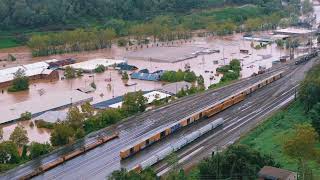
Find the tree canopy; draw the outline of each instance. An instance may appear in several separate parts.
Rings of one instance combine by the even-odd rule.
[[[14,130],[10,136],[9,140],[10,139],[13,142],[19,147],[22,147],[28,143],[29,141],[27,134],[27,131],[22,128],[24,127],[17,126]]]
[[[199,172],[200,179],[206,179],[208,176],[212,179],[256,179],[256,175],[259,170],[264,166],[268,165],[270,166],[274,166],[278,167],[279,165],[269,156],[261,154],[258,151],[251,149],[247,146],[241,145],[233,146],[228,148],[225,152],[215,154],[210,158],[200,163],[199,167],[200,173]]]
[[[83,0],[57,0],[53,1],[49,0],[44,0],[40,1],[36,0],[17,0],[13,1],[9,0],[0,0],[0,25],[5,28],[16,27],[41,27],[48,26],[48,28],[56,29],[62,26],[71,27],[78,21],[84,25],[91,19],[104,22],[107,21],[110,25],[115,23],[106,20],[113,18],[128,20],[145,20],[157,15],[167,12],[184,13],[192,10],[192,9],[208,7],[218,7],[227,4],[234,4],[238,5],[245,4],[252,4],[263,5],[267,10],[271,5],[272,9],[280,3],[280,0],[266,0],[262,1],[248,0],[214,0],[216,1],[208,0],[138,0],[110,0],[106,1],[96,0],[87,1]],[[115,22],[120,25],[122,23]]]

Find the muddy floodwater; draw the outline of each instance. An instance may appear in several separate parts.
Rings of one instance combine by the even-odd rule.
[[[137,50],[137,52],[129,52],[122,48],[114,47],[110,49],[79,53],[59,55],[47,57],[35,58],[31,58],[30,51],[25,47],[3,50],[0,51],[0,56],[4,57],[8,52],[17,55],[17,61],[11,64],[7,62],[2,62],[0,69],[7,67],[50,59],[55,59],[74,58],[79,61],[83,61],[95,58],[116,58],[118,59],[126,57],[128,64],[137,66],[140,69],[147,69],[151,72],[159,70],[176,70],[180,69],[184,70],[187,66],[198,75],[204,76],[206,86],[219,82],[221,76],[216,74],[216,68],[227,64],[233,59],[240,59],[242,66],[241,76],[244,78],[258,72],[260,66],[268,68],[272,67],[272,62],[278,60],[280,56],[288,55],[287,51],[277,48],[275,43],[264,48],[257,50],[251,48],[251,41],[247,41],[242,39],[243,33],[230,36],[222,37],[196,38],[188,43],[171,45],[174,47],[151,47]],[[80,88],[87,87],[93,82],[97,85],[96,91],[90,94],[93,98],[93,103],[99,102],[131,92],[141,90],[146,91],[161,88],[163,82],[158,82],[134,80],[129,80],[129,83],[138,83],[134,86],[126,87],[125,82],[121,80],[121,76],[116,70],[110,69],[101,74],[85,74],[80,78],[70,80],[62,79],[50,82],[44,81],[40,81],[32,83],[28,91],[16,93],[9,93],[5,91],[0,97],[0,105],[4,106],[7,104],[16,103],[32,99],[34,97],[45,96],[62,93]],[[130,58],[129,53],[137,53],[146,57],[153,57],[166,56],[166,50],[169,56],[174,56],[176,57],[183,56],[185,52],[190,54],[194,50],[202,49],[208,48],[220,51],[217,53],[201,55],[194,58],[173,63],[152,61],[144,58]],[[27,130],[30,141],[44,142],[49,141],[50,132],[29,126],[30,122],[18,122]],[[10,134],[16,125],[16,123],[4,126],[4,139],[8,139]],[[248,50],[249,54],[242,54],[239,50]],[[172,52],[172,48],[179,48],[176,53]],[[64,72],[59,71],[61,78]],[[268,31],[261,34],[268,35]]]

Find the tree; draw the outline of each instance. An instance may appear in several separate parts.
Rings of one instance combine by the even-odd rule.
[[[66,121],[67,119],[67,121],[74,130],[76,130],[83,127],[84,117],[85,119],[85,114],[81,113],[79,108],[77,106],[73,106],[71,107],[70,107],[68,111]],[[88,110],[87,107],[85,107],[85,109],[86,110]],[[86,106],[88,105],[84,105]]]
[[[123,105],[122,105],[124,110],[129,114],[134,114],[138,112],[142,112],[145,111],[146,107],[146,104],[148,100],[147,98],[143,96],[143,92],[141,91],[137,91],[139,92],[134,92],[125,94],[124,96]]]
[[[307,112],[311,110],[316,103],[320,102],[320,95],[319,97],[320,91],[320,65],[316,65],[310,70],[309,70],[305,78],[302,82],[299,91],[299,96],[301,100],[305,107],[305,109]]]
[[[67,79],[72,79],[76,77],[76,73],[75,69],[71,68],[73,67],[68,66],[65,68],[64,75]]]
[[[81,110],[84,115],[86,118],[91,117],[94,115],[94,109],[90,103],[88,102],[85,103],[81,105]]]
[[[97,65],[97,66],[94,71],[96,72],[94,73],[101,73],[105,72],[106,69],[104,65]]]
[[[23,91],[29,89],[29,81],[27,77],[25,75],[25,71],[22,69],[18,69],[14,74],[14,78],[12,82],[12,85],[13,86],[9,87],[8,91],[11,92]]]
[[[204,79],[202,75],[200,75],[197,79],[197,84],[199,87],[204,89],[205,88]]]
[[[309,1],[311,0],[303,0],[302,3],[302,10],[303,14],[306,14],[313,13],[314,9],[313,8],[312,2]]]
[[[320,103],[317,103],[312,109],[309,113],[309,115],[312,121],[311,123],[313,127],[316,131],[318,134],[319,136],[320,134]]]
[[[33,117],[32,116],[31,112],[24,112],[26,113],[22,113],[20,116],[20,119],[23,120],[29,120]]]
[[[12,134],[11,134],[9,139],[13,142],[19,147],[22,147],[28,143],[29,141],[27,134],[27,131],[22,128],[24,127],[17,126],[14,130]]]
[[[64,123],[59,123],[58,125],[57,123],[52,131],[50,139],[52,145],[54,146],[58,146],[67,144],[71,141],[74,134],[74,130],[71,127]]]
[[[30,155],[31,159],[34,159],[42,155],[49,153],[52,149],[51,145],[47,143],[43,144],[35,142],[32,142],[29,147]]]
[[[156,174],[152,169],[148,168],[139,173],[132,171],[128,172],[128,171],[122,168],[121,170],[114,171],[108,179],[111,180],[153,180],[158,179],[158,178]]]
[[[298,163],[300,171],[300,176],[302,179],[306,179],[305,177],[309,175],[306,173],[308,169],[307,161],[309,160],[320,159],[319,154],[319,149],[315,148],[318,142],[318,137],[319,137],[314,128],[309,124],[302,124],[296,126],[294,131],[292,135],[287,137],[283,146],[283,150],[286,155],[298,161]]]
[[[18,148],[16,144],[11,141],[5,141],[1,143],[0,144],[0,162],[1,164],[10,163],[19,163],[20,159],[19,153],[18,152]]]
[[[267,165],[274,166],[278,167],[279,165],[269,156],[264,155],[255,150],[251,149],[247,146],[243,145],[238,145],[236,146],[232,146],[228,148],[225,152],[218,153],[207,159],[201,162],[198,167],[200,172],[199,173],[199,177],[202,178],[209,177],[213,179],[255,179],[258,172],[262,167]]]
[[[125,70],[122,74],[122,80],[128,80],[129,78],[129,76],[127,72]]]

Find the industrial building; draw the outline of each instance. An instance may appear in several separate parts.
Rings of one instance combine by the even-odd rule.
[[[119,108],[122,106],[123,100],[123,96],[121,96],[105,101],[95,104],[92,106],[96,109],[100,109],[115,108]],[[166,98],[171,97],[171,95],[163,92],[157,91],[145,91],[143,96],[147,98],[148,100],[147,104],[149,104],[153,102],[155,100],[161,100]]]
[[[30,64],[24,65],[22,65],[15,67],[0,70],[0,88],[2,88],[10,86],[12,84],[12,80],[14,80],[14,73],[15,73],[20,69],[24,71],[26,76],[30,79],[28,80],[46,79],[51,80],[55,79],[59,79],[59,74],[57,71],[49,69],[49,64],[45,62],[39,62]]]
[[[63,67],[66,68],[68,66],[69,66],[77,70],[82,70],[87,73],[91,73],[100,65],[104,65],[102,66],[107,67],[116,66],[114,65],[125,63],[125,61],[124,60],[106,59],[94,59],[90,60],[82,62],[69,65]]]
[[[0,124],[5,123],[11,122],[20,119],[22,113],[29,112],[32,114],[32,117],[36,117],[44,113],[49,111],[53,111],[61,109],[66,108],[72,105],[79,105],[85,102],[92,101],[93,97],[87,94],[75,90],[73,91],[66,92],[62,94],[47,95],[45,96],[39,96],[38,98],[34,98],[30,100],[14,104],[10,104],[6,106],[1,106],[0,109],[1,118],[0,120]]]
[[[180,81],[182,82],[171,83],[163,86],[159,91],[167,93],[173,95],[175,95],[182,90],[182,89],[186,91],[187,90],[192,87],[192,84],[184,81]]]
[[[147,72],[149,71],[140,70],[142,71],[132,73],[131,76],[132,79],[135,79],[149,81],[158,81],[160,80],[162,75],[163,75],[164,71],[160,70],[152,73]]]

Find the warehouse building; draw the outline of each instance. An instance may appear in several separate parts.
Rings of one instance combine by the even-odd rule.
[[[175,95],[182,90],[182,89],[186,91],[187,90],[193,86],[191,85],[193,84],[184,81],[173,83],[172,83],[164,85],[159,91],[167,93],[173,95]]]
[[[59,79],[59,74],[57,71],[49,69],[49,64],[45,62],[39,62],[31,64],[23,65],[22,65],[15,67],[0,70],[0,88],[2,88],[7,87],[11,85],[13,80],[14,80],[14,73],[15,73],[20,69],[24,71],[26,76],[31,80],[46,79],[50,80]]]
[[[32,117],[36,117],[41,115],[49,111],[53,111],[63,109],[69,107],[73,105],[80,105],[86,102],[89,102],[93,100],[93,97],[87,94],[74,90],[75,91],[70,91],[63,93],[51,95],[41,96],[37,98],[33,98],[30,100],[18,103],[0,107],[0,113],[1,115],[0,124],[15,121],[20,119],[22,113],[29,112],[32,114]]]
[[[162,70],[157,71],[152,73],[147,72],[149,71],[142,70],[141,71],[132,73],[131,76],[132,79],[135,79],[149,81],[160,81],[162,74],[163,76],[164,71]]]
[[[102,65],[107,68],[108,67],[116,66],[117,64],[121,64],[126,62],[124,60],[106,59],[93,59],[91,60],[82,62],[69,65],[63,67],[66,68],[68,66],[69,66],[77,70],[82,70],[87,73],[93,73],[96,68],[100,65]]]
[[[121,96],[105,101],[95,104],[92,106],[96,109],[100,109],[115,108],[119,108],[122,106],[123,100],[123,96]],[[153,101],[157,100],[161,100],[172,96],[170,94],[159,91],[145,91],[143,96],[147,98],[148,99],[147,104],[151,104]]]

